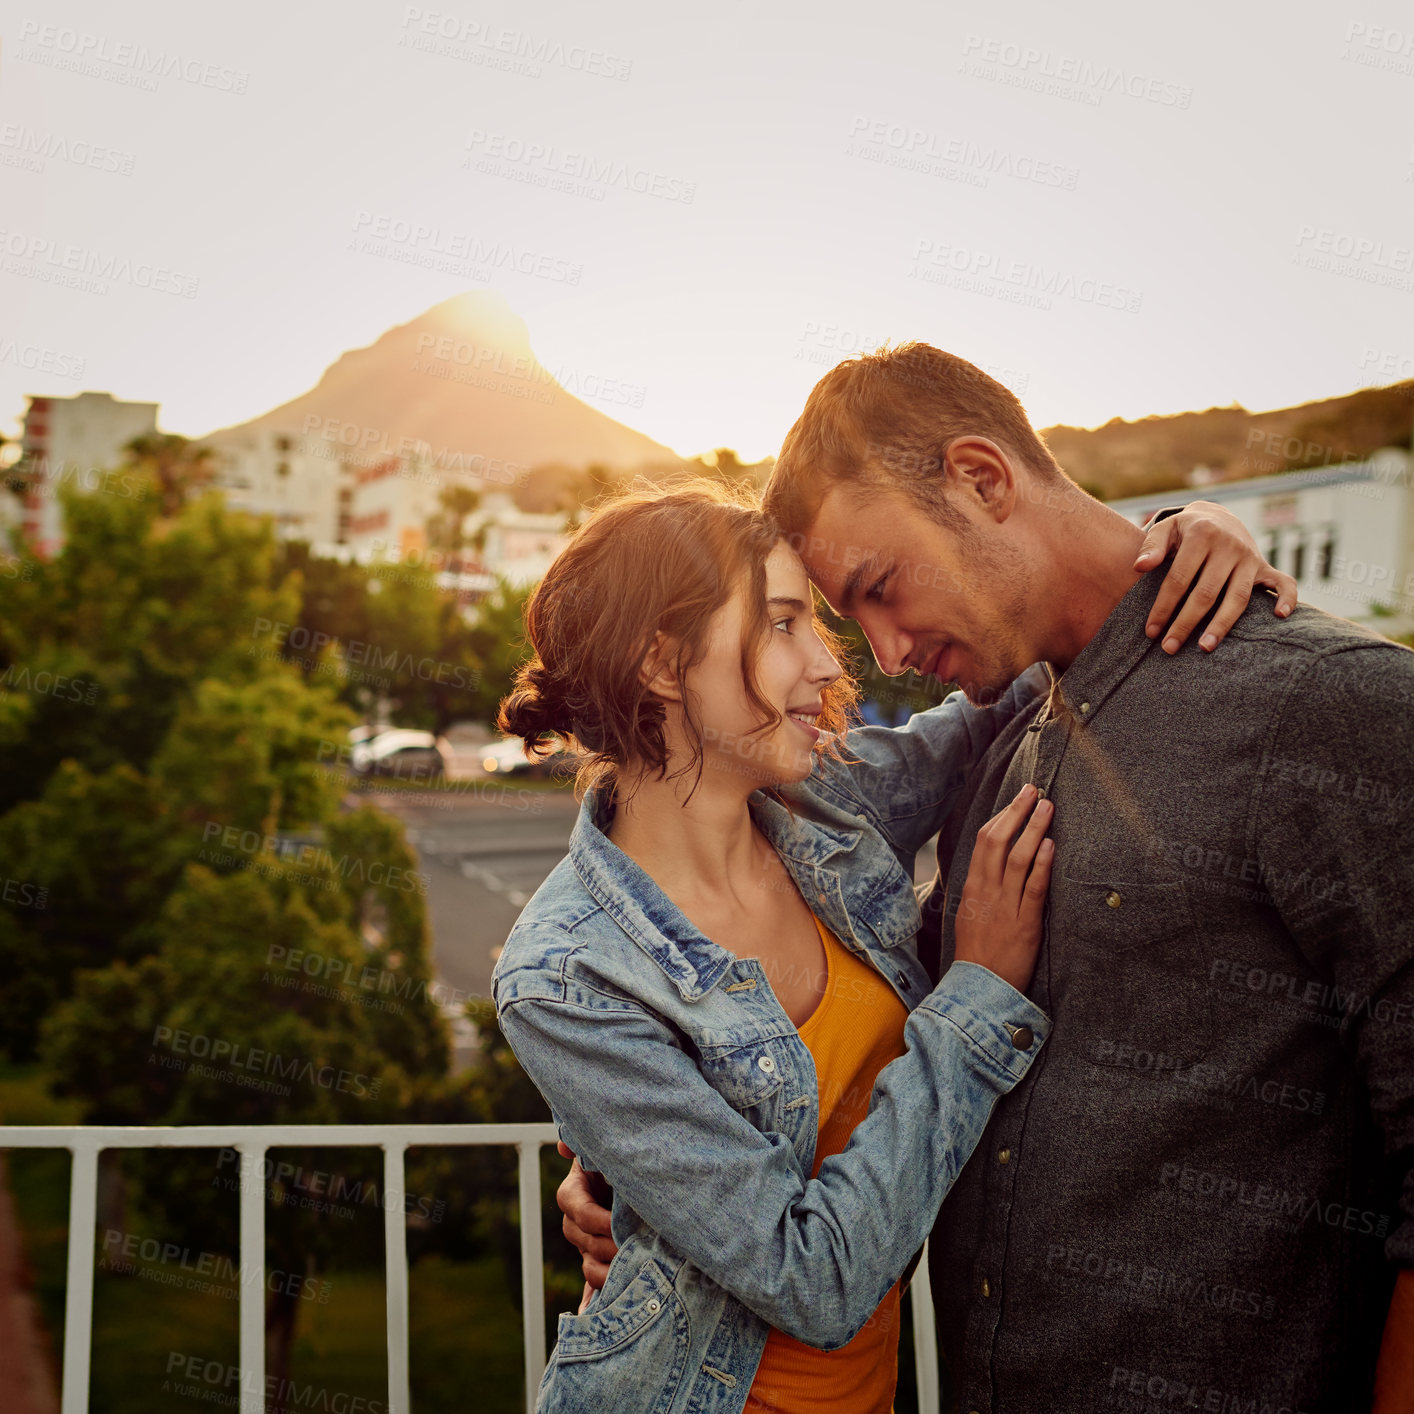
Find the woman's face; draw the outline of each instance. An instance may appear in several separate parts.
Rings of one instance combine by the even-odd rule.
[[[841,675],[841,668],[817,634],[812,610],[810,585],[800,558],[785,541],[779,541],[765,562],[768,632],[755,664],[755,682],[760,695],[783,716],[778,725],[760,730],[761,714],[751,703],[741,669],[741,643],[748,619],[745,586],[714,616],[704,658],[685,675],[702,732],[704,775],[716,771],[743,777],[747,790],[804,779],[810,772],[823,691]]]

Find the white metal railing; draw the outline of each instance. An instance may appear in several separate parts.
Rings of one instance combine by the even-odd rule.
[[[404,1160],[408,1146],[512,1146],[518,1155],[526,1414],[534,1414],[535,1398],[545,1366],[543,1256],[540,1220],[540,1148],[559,1138],[553,1124],[424,1124],[420,1125],[226,1125],[166,1127],[0,1126],[0,1150],[24,1148],[67,1149],[72,1153],[61,1414],[87,1414],[89,1394],[98,1154],[103,1149],[232,1148],[242,1154],[239,1219],[240,1261],[239,1326],[240,1414],[265,1414],[264,1280],[251,1284],[248,1273],[265,1269],[265,1184],[248,1181],[249,1173],[262,1173],[267,1149],[290,1147],[378,1147],[384,1150],[384,1193],[405,1193]],[[389,1414],[411,1414],[408,1350],[408,1270],[404,1205],[384,1202]],[[938,1360],[926,1247],[910,1286],[919,1414],[937,1414],[940,1407]]]
[[[421,1125],[224,1125],[144,1128],[31,1126],[0,1127],[0,1148],[65,1148],[72,1154],[61,1414],[88,1414],[98,1153],[105,1149],[231,1148],[241,1152],[239,1340],[240,1414],[265,1414],[264,1282],[250,1283],[248,1273],[265,1270],[265,1183],[246,1181],[250,1172],[261,1173],[268,1148],[313,1146],[380,1147],[384,1150],[384,1192],[405,1193],[404,1158],[408,1146],[512,1145],[518,1152],[526,1409],[531,1414],[545,1363],[543,1260],[540,1219],[540,1147],[557,1142],[557,1131],[552,1124],[429,1124]],[[404,1204],[384,1201],[389,1414],[411,1413],[408,1353],[408,1271]]]

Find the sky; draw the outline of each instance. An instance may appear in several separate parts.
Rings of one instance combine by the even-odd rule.
[[[465,289],[496,288],[527,323],[534,352],[606,411],[688,456],[725,444],[751,460],[774,451],[820,375],[841,358],[888,340],[925,339],[985,367],[1018,393],[1037,427],[1228,405],[1270,409],[1414,376],[1414,14],[1395,3],[1195,3],[1153,14],[1119,3],[941,6],[920,0],[602,4],[247,0],[240,6],[7,0],[0,7],[0,433],[15,434],[27,395],[99,390],[161,405],[162,428],[195,436],[251,417],[308,389],[336,357]]]

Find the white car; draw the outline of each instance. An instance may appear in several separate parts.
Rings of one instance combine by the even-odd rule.
[[[558,742],[556,749],[544,756],[529,756],[521,738],[512,737],[491,743],[483,749],[480,758],[483,769],[489,774],[512,775],[525,774],[546,775],[555,767],[567,761],[570,755],[562,742]]]
[[[350,755],[350,764],[353,771],[360,775],[392,776],[413,781],[426,781],[439,779],[446,774],[448,749],[445,742],[429,731],[393,728],[382,732],[370,739],[353,745]]]

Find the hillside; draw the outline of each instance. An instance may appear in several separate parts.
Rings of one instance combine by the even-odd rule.
[[[1075,480],[1107,500],[1186,486],[1195,467],[1210,467],[1215,481],[1238,480],[1362,457],[1384,445],[1409,446],[1414,410],[1414,381],[1256,414],[1237,405],[1127,422],[1117,418],[1094,430],[1059,425],[1041,430],[1043,438],[1064,469]]]

